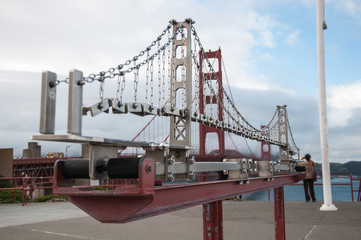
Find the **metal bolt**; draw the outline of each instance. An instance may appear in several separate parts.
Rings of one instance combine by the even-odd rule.
[[[193,156],[189,158],[188,161],[189,164],[194,164],[195,162],[195,157]]]
[[[176,181],[175,180],[174,174],[172,173],[168,173],[168,180],[172,182]]]
[[[194,180],[196,177],[196,175],[194,171],[191,171],[190,173],[189,171],[189,175],[190,179],[188,180]]]
[[[174,165],[175,163],[175,157],[173,155],[169,155],[171,156],[168,156],[167,162],[168,160],[168,165]]]
[[[152,166],[148,164],[146,167],[146,171],[148,174],[152,172]]]
[[[57,83],[56,85],[56,81],[53,81],[49,83],[49,87],[52,88],[56,87]]]

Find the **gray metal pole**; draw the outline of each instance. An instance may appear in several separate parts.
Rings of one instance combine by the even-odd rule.
[[[337,209],[332,203],[331,183],[330,178],[330,168],[328,150],[328,141],[327,118],[326,93],[325,80],[325,67],[324,44],[324,31],[325,27],[324,22],[324,0],[317,0],[317,38],[318,60],[318,67],[319,89],[319,107],[320,129],[321,150],[322,166],[323,188],[324,202],[320,209],[322,211],[336,211]]]

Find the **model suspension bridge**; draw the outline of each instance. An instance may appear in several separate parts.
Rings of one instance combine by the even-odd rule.
[[[292,156],[299,152],[290,127],[286,106],[277,106],[274,114],[264,126],[258,128],[249,123],[238,110],[231,96],[222,85],[221,51],[205,51],[191,18],[181,22],[172,20],[154,41],[132,58],[101,72],[87,75],[78,70],[70,70],[67,80],[59,80],[56,73],[44,71],[42,77],[41,113],[39,135],[32,136],[33,140],[85,143],[89,145],[88,158],[57,162],[55,172],[57,191],[68,195],[72,202],[100,221],[105,222],[126,222],[204,203],[205,215],[205,225],[213,225],[204,229],[206,240],[210,236],[219,236],[211,239],[222,239],[221,231],[214,232],[215,227],[219,228],[222,221],[221,211],[223,199],[231,196],[273,188],[279,204],[283,201],[283,186],[298,181],[303,177],[295,172],[295,160]],[[96,116],[105,112],[119,115],[120,121],[123,114],[131,114],[142,117],[151,115],[168,119],[166,126],[168,130],[159,142],[104,138],[104,137],[82,136],[82,120],[85,115]],[[224,137],[225,132],[279,147],[280,154],[279,161],[256,161],[249,159],[224,157],[223,161],[212,162],[207,160],[205,149],[205,141],[207,133],[217,133],[220,153],[225,156]],[[56,89],[67,83],[69,89],[67,134],[55,134]],[[88,186],[73,186],[73,179],[86,178],[101,180],[108,179],[135,179],[135,184],[124,186],[120,185],[101,191],[96,191]],[[228,180],[174,185],[153,186],[156,179],[165,183],[177,179],[192,180],[198,173],[220,171],[228,174]],[[189,154],[195,144],[192,138],[192,126],[198,125],[200,144],[199,154],[204,156],[202,163]],[[84,88],[94,84],[99,84],[97,100],[84,104],[83,95]],[[127,148],[142,148],[145,152],[144,156],[137,158],[120,158],[118,153]],[[106,90],[107,85],[115,86],[112,92]],[[277,217],[284,217],[281,209]]]

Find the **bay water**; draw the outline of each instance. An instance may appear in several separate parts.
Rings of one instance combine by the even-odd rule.
[[[331,180],[332,201],[352,201],[350,178],[334,178]],[[305,197],[303,185],[303,181],[299,181],[301,182],[297,183],[301,185],[289,185],[284,187],[284,201],[305,201]],[[268,190],[244,195],[242,197],[243,200],[268,201]],[[317,184],[322,184],[322,179],[318,179],[315,183],[316,185],[314,186],[316,199],[318,201],[323,201],[323,186]],[[353,182],[353,187],[356,191],[359,189],[360,181],[355,179]],[[354,201],[357,201],[358,192],[354,192]],[[270,190],[270,200],[273,200],[273,190]],[[332,185],[333,184],[349,184],[347,185]]]

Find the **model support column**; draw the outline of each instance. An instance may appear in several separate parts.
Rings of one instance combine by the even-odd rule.
[[[279,188],[274,188],[274,204],[275,224],[275,239],[278,240],[282,240],[286,239],[285,228],[285,220],[284,201],[284,188],[282,187],[277,187]]]
[[[222,200],[217,201],[206,204],[203,204],[203,227],[204,231],[203,232],[204,240],[223,240],[223,217]]]
[[[326,211],[336,211],[337,209],[332,202],[332,198],[330,176],[330,168],[328,150],[328,141],[327,118],[326,91],[325,82],[325,69],[324,46],[324,29],[327,29],[324,19],[324,0],[317,0],[317,38],[318,60],[319,96],[319,107],[320,129],[321,152],[322,166],[323,190],[324,199],[324,203],[319,210]]]
[[[67,130],[68,134],[72,134],[81,135],[82,131],[82,106],[83,90],[82,86],[83,74],[81,71],[77,70],[74,69],[69,72],[69,84],[68,107],[68,126]]]
[[[191,46],[192,33],[191,28],[193,23],[192,19],[187,19],[183,22],[172,21],[173,27],[173,36],[177,33],[178,30],[182,30],[179,34],[180,39],[174,39],[172,46],[171,71],[170,88],[170,98],[171,112],[175,109],[181,109],[186,113],[185,116],[170,116],[170,130],[169,143],[172,145],[176,145],[191,146],[191,128],[192,98],[192,69]],[[186,149],[182,150],[178,149],[170,149],[168,154],[174,156],[176,162],[187,162],[186,159],[189,159],[189,151]],[[185,178],[189,177],[189,173],[185,174],[178,174],[174,177]],[[177,49],[181,51],[178,51],[180,56],[177,56]]]
[[[264,161],[271,161],[271,147],[270,143],[262,141],[261,142],[261,160]],[[262,136],[269,137],[269,128],[267,126],[261,125],[262,135]]]
[[[173,34],[175,35],[179,27],[182,29],[181,39],[174,40],[172,46],[173,57],[171,59],[171,67],[170,94],[170,103],[172,108],[181,108],[188,113],[184,117],[176,116],[170,116],[170,135],[169,140],[170,144],[187,146],[191,146],[191,125],[192,89],[191,80],[192,76],[191,49],[191,28],[193,21],[187,18],[185,22],[173,22]],[[183,48],[181,56],[176,56],[177,52],[177,48]]]
[[[54,134],[55,130],[55,124],[56,102],[56,85],[55,83],[57,79],[57,75],[55,73],[48,71],[44,71],[42,74],[42,83],[41,100],[40,123],[39,133],[44,134]]]
[[[287,165],[289,164],[290,154],[289,150],[288,131],[288,125],[287,112],[286,105],[283,106],[277,106],[278,116],[278,126],[279,138],[279,142],[287,143],[284,145],[286,146],[280,146],[279,148],[280,154],[279,159],[282,165]]]

